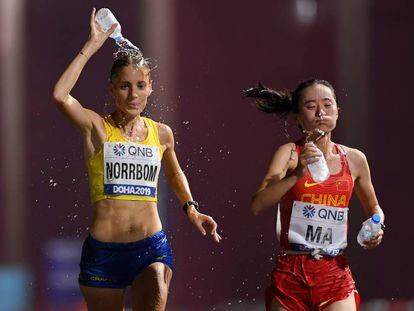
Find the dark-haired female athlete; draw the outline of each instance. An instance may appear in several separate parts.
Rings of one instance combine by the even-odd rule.
[[[384,214],[378,203],[371,180],[369,167],[365,156],[361,151],[334,143],[331,139],[331,133],[335,129],[338,116],[338,108],[334,88],[325,80],[309,80],[301,83],[293,92],[279,92],[260,86],[245,91],[245,96],[253,100],[262,111],[279,115],[293,114],[299,126],[306,136],[301,140],[283,145],[275,152],[267,173],[251,203],[251,211],[256,215],[279,202],[280,209],[280,239],[281,251],[277,257],[271,280],[271,284],[266,293],[266,310],[271,311],[290,310],[294,311],[311,310],[349,311],[358,309],[359,298],[351,272],[343,252],[347,245],[348,205],[354,188],[367,217],[376,213],[381,216],[381,222],[384,223]],[[331,176],[323,182],[315,182],[306,168],[308,164],[316,162],[321,155],[321,150],[326,160]],[[384,235],[383,230],[365,244],[365,248],[370,249],[379,245]]]

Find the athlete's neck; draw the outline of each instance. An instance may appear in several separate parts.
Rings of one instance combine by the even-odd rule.
[[[131,130],[138,125],[143,124],[143,117],[142,117],[138,114],[137,116],[133,117],[126,114],[118,110],[112,114],[114,121],[119,128],[121,128],[126,131],[130,131]]]
[[[331,132],[329,132],[325,134],[325,135],[315,142],[315,144],[323,153],[325,157],[325,158],[329,158],[333,156],[334,154],[334,144],[331,140]]]
[[[137,141],[142,141],[145,136],[146,132],[146,128],[144,120],[142,116],[138,115],[134,117],[129,116],[117,110],[112,116],[114,121],[116,125],[127,138],[128,140]]]

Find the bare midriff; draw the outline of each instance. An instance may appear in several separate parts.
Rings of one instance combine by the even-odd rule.
[[[114,242],[125,243],[138,241],[155,234],[163,228],[158,214],[156,202],[140,201],[131,201],[121,200],[105,199],[94,203],[94,214],[92,223],[90,233],[95,239],[104,242]]]

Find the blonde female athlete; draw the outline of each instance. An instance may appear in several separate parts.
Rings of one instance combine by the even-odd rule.
[[[104,32],[95,20],[95,8],[90,17],[90,37],[57,82],[53,94],[55,105],[79,131],[83,140],[84,154],[88,170],[93,214],[93,218],[90,233],[83,245],[79,279],[80,287],[89,310],[123,310],[125,290],[130,287],[132,295],[132,310],[164,310],[166,305],[168,289],[172,275],[172,254],[157,211],[157,182],[162,163],[166,178],[181,202],[189,219],[203,235],[210,234],[217,243],[222,239],[217,232],[217,224],[212,218],[199,212],[197,203],[193,200],[187,180],[179,165],[174,149],[174,138],[171,129],[166,125],[141,116],[152,90],[149,66],[143,57],[124,55],[114,61],[110,76],[109,91],[115,101],[116,109],[113,113],[104,116],[84,107],[70,93],[87,62],[100,48],[115,28],[115,24],[108,32]]]

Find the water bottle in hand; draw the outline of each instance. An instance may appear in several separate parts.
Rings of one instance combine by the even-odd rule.
[[[365,246],[364,241],[368,241],[374,237],[381,229],[381,218],[379,214],[375,214],[370,218],[368,219],[362,223],[362,227],[358,234],[357,239],[358,243],[362,246]]]
[[[96,15],[96,19],[99,24],[102,28],[103,31],[106,32],[110,29],[112,25],[116,23],[118,25],[114,31],[110,36],[112,38],[117,42],[121,40],[122,40],[123,37],[121,33],[121,26],[111,11],[107,8],[102,8],[97,11]]]
[[[327,163],[322,152],[318,149],[320,156],[316,159],[318,159],[316,162],[308,164],[307,167],[313,180],[316,182],[322,182],[328,179],[330,175],[329,169],[327,165]]]

